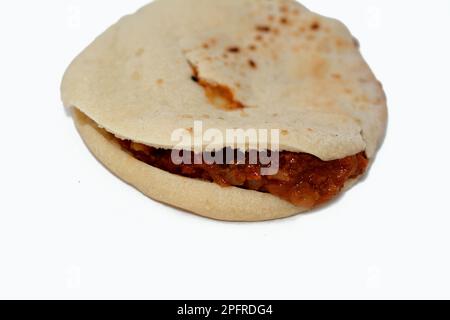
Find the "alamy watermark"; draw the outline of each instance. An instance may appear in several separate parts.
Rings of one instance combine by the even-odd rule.
[[[261,165],[260,175],[273,175],[277,173],[279,168],[279,151],[280,129],[241,129],[237,128],[221,130],[214,128],[209,128],[204,130],[203,121],[194,121],[194,127],[187,129],[180,128],[174,131],[171,136],[171,141],[177,144],[172,151],[171,158],[172,162],[177,165],[186,164],[238,164]]]

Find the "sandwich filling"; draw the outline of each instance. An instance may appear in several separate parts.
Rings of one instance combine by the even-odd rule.
[[[279,153],[279,171],[273,175],[261,175],[261,168],[266,166],[261,164],[248,164],[249,153],[245,154],[246,163],[209,164],[204,161],[197,165],[193,160],[191,164],[175,164],[172,160],[172,150],[154,148],[127,140],[117,139],[122,148],[137,159],[147,164],[168,172],[182,176],[212,182],[224,187],[232,186],[271,194],[298,206],[309,209],[324,203],[337,196],[344,187],[346,182],[363,174],[368,166],[368,160],[364,152],[340,159],[329,161],[324,161],[310,154],[284,151]],[[199,155],[191,152],[191,160],[195,157],[205,157],[205,153]]]

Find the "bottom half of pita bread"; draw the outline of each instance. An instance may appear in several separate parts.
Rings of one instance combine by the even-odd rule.
[[[296,206],[271,194],[234,187],[222,187],[214,183],[180,176],[164,171],[140,161],[122,149],[115,136],[102,129],[93,121],[77,109],[73,107],[73,115],[76,126],[86,145],[99,161],[124,181],[133,186],[150,198],[175,207],[183,209],[202,216],[225,221],[261,221],[282,218],[306,211],[309,209]],[[344,190],[350,187],[357,181],[355,179],[347,181]]]

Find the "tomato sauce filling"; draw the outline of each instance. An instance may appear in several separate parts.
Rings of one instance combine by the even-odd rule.
[[[176,164],[172,162],[172,150],[159,149],[125,140],[119,140],[121,146],[139,160],[165,171],[182,176],[213,182],[225,187],[232,186],[272,194],[303,208],[311,208],[324,203],[330,200],[340,193],[347,181],[363,174],[367,168],[368,160],[364,152],[340,159],[329,161],[324,161],[310,154],[284,151],[279,153],[278,172],[273,175],[261,175],[261,168],[267,166],[260,164],[249,164],[249,153],[245,153],[245,163],[215,164],[208,164],[203,161],[199,164],[194,164],[194,156],[204,158],[204,154],[197,155],[190,153],[192,164]]]

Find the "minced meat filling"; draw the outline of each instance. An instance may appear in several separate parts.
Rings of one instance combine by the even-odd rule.
[[[191,178],[195,178],[217,183],[222,186],[231,186],[273,194],[295,205],[307,208],[311,208],[328,201],[336,196],[342,189],[347,181],[364,173],[369,161],[363,152],[337,160],[323,161],[312,155],[304,153],[298,153],[283,151],[279,153],[279,171],[274,175],[261,175],[261,164],[241,164],[174,164],[171,159],[172,150],[158,149],[128,141],[120,140],[120,144],[137,159],[150,165],[171,173]],[[249,158],[248,152],[245,159]]]

